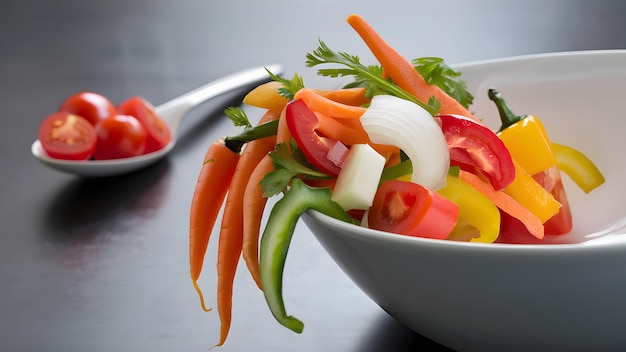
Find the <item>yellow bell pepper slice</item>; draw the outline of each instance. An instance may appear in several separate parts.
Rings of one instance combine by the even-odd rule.
[[[594,163],[585,155],[581,152],[571,147],[555,143],[552,143],[552,149],[556,157],[557,163],[557,167],[564,172],[587,194],[605,182],[605,179],[603,175]]]
[[[463,227],[466,223],[477,230],[479,237],[473,236],[468,239],[473,242],[491,243],[495,241],[499,234],[501,218],[498,208],[484,195],[469,184],[454,176],[448,175],[446,181],[446,186],[436,192],[457,204],[459,211],[457,224],[453,230],[451,236],[457,237],[456,234],[462,235],[469,232]]]
[[[544,223],[553,216],[557,214],[562,204],[556,200],[552,194],[545,189],[536,181],[533,178],[515,159],[514,161],[516,176],[513,182],[508,186],[503,189],[503,191],[525,207],[534,214]]]
[[[497,133],[509,150],[512,157],[531,175],[545,170],[555,165],[557,161],[551,148],[551,143],[543,125],[537,117],[532,115],[527,115],[522,119],[516,123]]]

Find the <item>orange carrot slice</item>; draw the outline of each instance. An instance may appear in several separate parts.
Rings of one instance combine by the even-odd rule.
[[[472,186],[492,201],[495,205],[506,213],[521,221],[532,235],[540,239],[544,238],[544,228],[543,224],[539,218],[526,208],[510,196],[501,191],[495,190],[489,183],[482,180],[477,176],[469,172],[460,170],[459,174],[459,178]]]
[[[344,104],[330,99],[323,96],[310,89],[303,88],[299,90],[294,96],[294,100],[302,99],[310,110],[324,113],[325,115],[337,118],[358,119],[364,113],[366,109],[362,107]]]
[[[362,106],[369,103],[371,100],[371,98],[366,97],[366,89],[361,87],[355,87],[357,88],[334,89],[311,89],[312,91],[321,96],[340,103],[353,106]]]

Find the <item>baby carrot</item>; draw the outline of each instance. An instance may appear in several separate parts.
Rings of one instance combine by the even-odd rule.
[[[259,270],[258,255],[260,231],[262,216],[267,202],[267,198],[263,196],[263,191],[260,186],[260,181],[267,173],[274,169],[272,159],[269,155],[266,155],[257,165],[251,175],[245,190],[243,204],[245,215],[243,223],[243,236],[242,255],[250,273],[260,289],[262,289]],[[285,110],[283,110],[279,118],[278,127],[276,137],[276,144],[285,143],[287,146],[291,139],[291,135],[285,122]]]
[[[438,113],[447,114],[457,114],[476,119],[471,113],[456,100],[446,93],[436,85],[429,85],[417,71],[411,63],[402,56],[381,37],[368,22],[358,15],[351,13],[346,20],[361,37],[382,66],[386,73],[397,85],[417,98],[424,103],[427,103],[432,96],[442,105]]]
[[[363,107],[344,104],[324,97],[311,89],[303,88],[298,91],[294,96],[294,100],[301,99],[304,101],[308,108],[314,111],[320,112],[328,116],[337,118],[356,119],[360,118],[366,109]]]
[[[242,255],[250,273],[259,288],[262,289],[260,278],[258,259],[258,243],[263,213],[267,202],[267,198],[263,196],[263,191],[259,183],[267,173],[274,169],[272,159],[268,154],[259,162],[250,176],[249,181],[245,189],[243,203],[243,208],[246,215],[243,219],[243,236]]]
[[[189,254],[190,264],[190,273],[193,285],[199,296],[203,310],[207,311],[202,293],[197,283],[202,269],[205,255],[213,227],[235,171],[239,155],[231,150],[221,140],[213,143],[206,152],[202,166],[193,195],[190,212]]]
[[[232,316],[232,302],[233,284],[238,262],[241,254],[243,241],[243,202],[245,188],[254,169],[261,159],[270,152],[275,144],[276,136],[271,136],[248,142],[242,152],[229,188],[221,223],[218,247],[217,274],[218,278],[217,289],[217,305],[221,323],[220,334],[220,340],[216,346],[221,346],[225,342],[230,328]],[[259,122],[263,123],[278,118],[279,112],[269,110]]]

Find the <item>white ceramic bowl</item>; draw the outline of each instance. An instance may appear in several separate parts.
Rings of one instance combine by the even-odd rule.
[[[548,244],[530,245],[465,243],[400,236],[350,225],[311,211],[304,215],[305,223],[336,262],[363,291],[392,316],[413,330],[439,343],[459,351],[597,351],[626,350],[626,215],[626,188],[623,184],[626,172],[622,144],[626,136],[626,51],[593,51],[536,55],[473,63],[457,66],[475,97],[472,111],[494,129],[499,127],[497,109],[487,97],[487,88],[497,86],[516,114],[534,114],[542,120],[554,142],[574,146],[591,158],[605,175],[606,183],[588,195],[580,191],[567,176],[563,176],[574,219],[574,231]]]

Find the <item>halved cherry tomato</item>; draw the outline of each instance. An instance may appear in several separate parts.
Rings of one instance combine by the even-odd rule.
[[[72,113],[80,116],[89,121],[92,125],[96,126],[103,120],[111,116],[116,114],[115,106],[105,97],[99,94],[91,92],[82,92],[73,95],[66,99],[59,108],[59,111]]]
[[[43,148],[50,157],[61,159],[74,160],[85,160],[90,158],[93,154],[96,147],[97,135],[95,127],[85,119],[77,115],[66,112],[57,112],[48,116],[40,125],[38,136]]]
[[[441,126],[449,147],[451,163],[466,168],[468,165],[475,168],[488,178],[494,189],[501,190],[512,182],[515,177],[515,168],[510,153],[500,138],[487,127],[476,121],[460,115],[443,114],[438,116],[441,120]]]
[[[117,114],[102,121],[99,125],[97,130],[98,140],[94,158],[99,160],[123,158],[137,156],[144,153],[147,135],[146,129],[143,126],[135,117],[127,115],[121,115]]]
[[[119,114],[134,116],[145,128],[148,134],[146,145],[145,153],[147,153],[161,149],[167,145],[172,139],[171,131],[165,121],[157,114],[156,110],[152,104],[140,96],[134,96],[118,105],[117,109]]]
[[[375,229],[395,233],[419,237],[425,237],[439,239],[445,239],[453,229],[458,219],[458,205],[439,194],[429,190],[418,184],[412,182],[396,180],[390,180],[382,183],[378,189],[368,214],[368,227]]]
[[[286,107],[285,116],[287,125],[289,130],[302,152],[310,163],[319,170],[330,175],[338,175],[342,165],[341,160],[336,160],[333,158],[329,158],[329,152],[343,144],[338,140],[321,136],[317,134],[316,130],[319,126],[319,121],[317,116],[307,106],[302,100],[297,100],[289,103]]]

